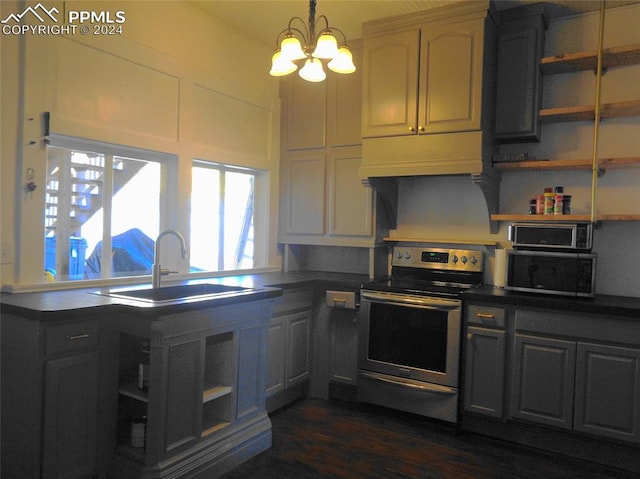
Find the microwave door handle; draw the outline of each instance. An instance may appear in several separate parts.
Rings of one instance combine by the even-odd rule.
[[[418,306],[426,309],[445,310],[455,309],[460,306],[458,301],[447,300],[443,300],[436,298],[429,298],[407,297],[400,295],[380,293],[364,292],[361,294],[361,298],[387,304],[394,304]]]
[[[432,384],[423,384],[425,385],[411,383],[393,379],[388,377],[382,377],[378,375],[364,372],[362,372],[361,375],[370,379],[396,386],[409,388],[432,393],[448,395],[453,395],[457,393],[457,390],[449,387]]]

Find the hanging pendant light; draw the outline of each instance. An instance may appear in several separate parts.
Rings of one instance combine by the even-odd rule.
[[[335,27],[331,27],[326,16],[322,15],[317,20],[324,20],[325,26],[316,37],[316,1],[310,0],[309,5],[309,18],[307,24],[299,17],[292,17],[289,21],[287,28],[280,32],[276,40],[276,49],[272,57],[272,66],[270,72],[271,76],[285,76],[297,70],[299,66],[295,63],[305,59],[304,65],[298,73],[304,79],[311,82],[320,82],[326,78],[322,60],[326,61],[329,69],[336,73],[345,74],[353,73],[356,69],[343,32]],[[342,43],[338,44],[336,34],[341,35]]]
[[[306,61],[304,66],[299,72],[300,77],[310,82],[321,82],[326,78],[326,74],[323,69],[322,64],[320,60],[316,58],[308,58]]]

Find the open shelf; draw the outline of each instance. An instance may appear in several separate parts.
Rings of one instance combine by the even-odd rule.
[[[231,386],[221,385],[218,384],[207,387],[203,393],[203,403],[205,403],[221,397],[226,395],[231,394],[232,390]]]
[[[547,57],[541,59],[540,65],[542,73],[546,75],[591,70],[595,70],[597,66],[597,51],[590,51],[588,52],[582,52],[565,54]],[[640,63],[640,44],[608,48],[603,50],[602,61],[603,68],[610,68],[620,66],[631,65]]]
[[[592,159],[578,159],[576,160],[539,160],[519,161],[496,163],[493,164],[494,168],[503,171],[543,170],[591,170],[592,166]],[[610,169],[635,168],[640,168],[640,157],[627,157],[625,158],[602,158],[598,160],[598,168],[603,170]]]
[[[148,392],[142,390],[138,387],[136,371],[130,373],[122,374],[119,390],[120,394],[136,400],[144,402],[148,402]]]
[[[512,214],[494,214],[490,216],[492,221],[522,221],[545,222],[587,222],[591,221],[591,216],[587,214],[581,215],[576,214],[566,215],[534,215]],[[640,221],[640,214],[598,214],[595,221]]]
[[[539,121],[542,123],[552,123],[578,121],[595,121],[595,107],[592,105],[588,106],[581,106],[550,108],[539,110]],[[602,104],[600,110],[600,120],[607,119],[640,115],[640,100],[628,101]]]

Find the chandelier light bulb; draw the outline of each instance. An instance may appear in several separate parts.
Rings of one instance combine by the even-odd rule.
[[[317,58],[330,59],[334,58],[338,54],[338,50],[336,38],[331,31],[325,29],[319,36],[316,43],[316,47],[313,53],[313,57]]]
[[[338,49],[337,55],[327,64],[328,68],[337,73],[345,74],[349,74],[355,72],[356,68],[353,62],[352,55],[350,51],[347,46],[343,46]]]
[[[305,80],[311,82],[321,82],[326,78],[326,74],[322,68],[322,64],[320,60],[316,58],[308,58],[305,63],[304,67],[299,71],[299,75]]]
[[[279,50],[274,53],[272,57],[272,66],[270,72],[269,72],[271,76],[284,76],[289,74],[295,71],[297,67],[293,62],[287,59],[282,57],[282,52]]]
[[[306,55],[303,50],[300,42],[293,34],[289,34],[281,41],[280,49],[282,57],[290,61],[300,60],[306,58]]]

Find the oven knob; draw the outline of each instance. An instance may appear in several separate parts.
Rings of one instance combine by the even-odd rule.
[[[404,255],[405,259],[409,260],[411,257],[411,256],[410,252],[406,251]]]
[[[397,259],[402,259],[403,256],[402,252],[397,252],[396,255]]]
[[[461,259],[462,263],[465,264],[467,263],[468,259],[466,256],[462,256]]]
[[[474,256],[472,256],[471,258],[471,262],[474,266],[477,262],[477,258]]]
[[[452,263],[454,263],[454,264],[458,262],[458,257],[455,255],[453,255],[451,259]]]

